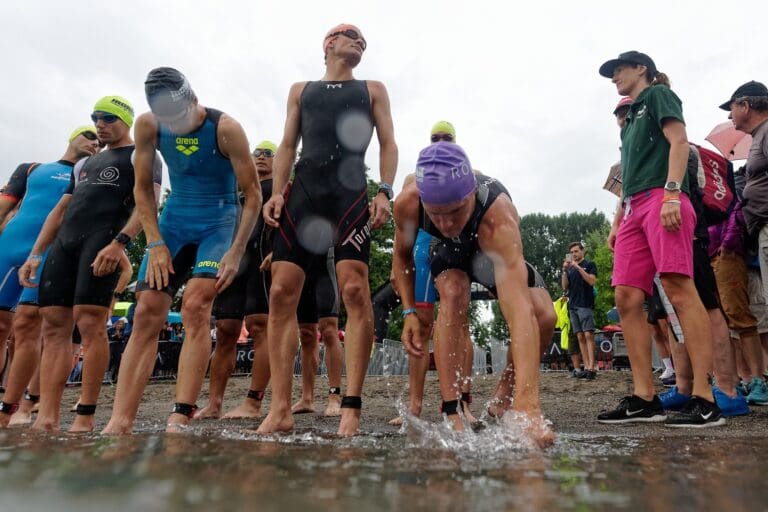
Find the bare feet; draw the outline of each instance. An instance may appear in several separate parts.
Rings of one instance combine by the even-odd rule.
[[[75,420],[67,432],[73,433],[92,432],[95,428],[95,415],[76,415]]]
[[[4,428],[8,427],[10,421],[12,417],[13,416],[4,413],[0,413],[0,428]]]
[[[361,414],[361,409],[345,408],[341,410],[341,420],[337,434],[342,437],[350,437],[359,435],[359,425]]]
[[[18,426],[23,426],[28,425],[32,423],[32,417],[31,410],[23,411],[20,409],[11,417],[9,422],[7,426],[11,427]]]
[[[462,407],[462,410],[465,420],[471,424],[474,424],[478,422],[477,418],[475,418],[471,412],[470,408],[470,404],[462,401],[461,403]]]
[[[532,418],[531,424],[526,430],[527,434],[537,443],[540,448],[545,448],[552,445],[555,440],[555,434],[551,427],[551,423],[543,418],[543,416],[540,416]]]
[[[268,414],[257,429],[257,434],[268,434],[280,432],[287,432],[292,430],[294,426],[294,421],[292,413],[290,411],[278,412],[270,410]]]
[[[60,430],[60,425],[58,419],[46,418],[39,416],[31,427],[33,430],[48,431],[56,431]]]
[[[261,401],[248,398],[242,404],[233,410],[227,413],[222,417],[225,419],[239,419],[248,418],[255,419],[261,417]]]
[[[333,394],[329,394],[328,399],[328,403],[323,415],[327,417],[336,417],[341,415],[341,410],[340,406],[341,402],[341,396]]]
[[[102,435],[127,435],[132,433],[133,420],[132,419],[117,417],[113,416],[109,421],[107,426],[101,432]]]
[[[298,401],[292,406],[291,411],[293,414],[297,414],[314,413],[315,411],[313,401],[303,398]]]
[[[195,420],[218,419],[221,417],[221,404],[216,404],[210,401],[206,406],[200,409],[195,413],[194,418]]]
[[[449,415],[445,415],[451,425],[454,431],[461,432],[465,431],[465,426],[460,415],[458,414],[453,414]]]
[[[420,417],[422,410],[421,402],[417,406],[412,404],[409,408],[410,410],[410,414],[416,417]],[[404,421],[403,417],[398,415],[398,416],[389,421],[388,424],[394,426],[401,426]]]
[[[175,413],[171,413],[167,421],[166,433],[181,433],[185,431],[190,421],[189,417],[183,414]]]

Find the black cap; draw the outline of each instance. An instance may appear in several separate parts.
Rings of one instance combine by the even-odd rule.
[[[755,81],[750,81],[738,87],[729,100],[718,107],[726,111],[730,111],[730,106],[733,101],[739,98],[748,97],[768,97],[768,88],[762,83]]]
[[[620,54],[618,58],[610,60],[601,65],[599,69],[600,75],[609,78],[613,78],[613,73],[616,67],[621,64],[633,64],[646,66],[652,73],[656,73],[657,71],[655,64],[649,56],[643,53],[636,51],[629,51]]]
[[[182,112],[196,97],[186,77],[179,71],[170,67],[159,67],[150,71],[145,81],[145,94],[150,107],[154,113],[163,116],[173,116]]]

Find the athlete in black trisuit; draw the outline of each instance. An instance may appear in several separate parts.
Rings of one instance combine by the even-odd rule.
[[[133,109],[128,101],[118,96],[106,96],[96,103],[92,117],[100,140],[107,145],[107,150],[78,163],[75,167],[70,187],[47,219],[29,258],[19,273],[23,285],[32,285],[29,279],[37,273],[40,259],[36,257],[51,246],[40,280],[39,298],[43,320],[44,349],[41,364],[41,399],[39,413],[33,429],[58,430],[60,422],[60,403],[67,377],[71,369],[71,338],[74,322],[82,335],[84,358],[81,396],[76,418],[69,430],[75,432],[90,431],[95,427],[95,411],[102,380],[108,364],[109,350],[105,327],[109,317],[112,298],[119,276],[118,268],[126,247],[141,229],[138,217],[134,212],[134,148],[130,133],[133,117]],[[155,193],[158,197],[162,169],[160,158],[154,160]]]
[[[379,227],[389,220],[391,192],[397,164],[397,153],[387,91],[381,82],[354,80],[353,71],[361,59],[367,44],[359,29],[350,25],[341,25],[329,31],[323,42],[326,70],[321,81],[296,83],[291,87],[284,135],[278,151],[272,197],[264,206],[265,223],[279,229],[274,241],[268,334],[273,397],[268,415],[259,427],[260,433],[292,430],[294,423],[291,411],[292,364],[295,353],[296,311],[305,275],[314,272],[311,265],[317,255],[324,255],[330,247],[334,247],[336,267],[341,293],[348,315],[346,334],[347,389],[341,405],[342,415],[338,433],[344,436],[357,435],[360,416],[362,386],[369,358],[372,340],[372,310],[368,281],[368,260],[370,248],[370,229]],[[364,156],[375,126],[381,150],[379,168],[382,183],[369,211]],[[302,154],[295,167],[295,179],[287,198],[281,194],[290,174],[299,139],[302,138]]]

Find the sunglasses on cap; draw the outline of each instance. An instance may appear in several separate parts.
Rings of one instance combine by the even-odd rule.
[[[275,152],[270,149],[256,149],[252,152],[253,156],[257,158],[263,156],[267,158],[271,158],[275,156]]]
[[[96,134],[90,131],[84,131],[80,133],[87,139],[91,141],[95,141],[99,139],[98,138]]]
[[[453,142],[454,140],[454,136],[450,134],[433,134],[431,137],[431,142],[435,143],[440,141]]]
[[[103,114],[99,115],[95,114],[91,114],[91,119],[94,124],[101,120],[107,124],[113,124],[121,118],[113,114]]]
[[[363,37],[354,29],[345,29],[347,30],[339,31],[335,32],[328,35],[326,39],[332,37],[340,35],[344,35],[344,36],[353,40],[361,40],[362,44],[361,46],[363,51],[365,51],[367,47],[367,43]]]

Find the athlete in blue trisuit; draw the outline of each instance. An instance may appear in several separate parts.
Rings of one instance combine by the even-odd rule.
[[[11,416],[18,408],[24,391],[39,364],[41,347],[41,321],[37,299],[37,288],[24,288],[19,282],[17,272],[27,258],[48,214],[52,210],[68,187],[75,162],[86,156],[95,154],[100,150],[94,126],[83,126],[74,130],[70,136],[68,146],[63,156],[58,161],[44,164],[27,163],[19,165],[12,175],[8,183],[0,192],[0,224],[4,223],[9,213],[18,206],[16,213],[6,224],[0,236],[0,369],[5,365],[6,348],[5,343],[13,326],[15,341],[15,352],[13,362],[7,370],[8,376],[7,387],[0,405],[0,427],[6,427],[11,422],[29,423],[31,409],[38,396],[28,396],[17,415],[12,420]]]
[[[191,268],[192,274],[185,287],[181,313],[187,333],[179,359],[175,406],[168,420],[168,431],[177,431],[193,417],[211,351],[210,320],[212,304],[216,295],[228,287],[237,274],[247,243],[256,223],[261,204],[261,195],[257,172],[244,130],[231,116],[200,105],[184,74],[172,68],[162,67],[150,71],[145,82],[145,91],[151,111],[138,117],[136,129],[136,203],[147,240],[147,251],[140,270],[134,328],[122,358],[112,417],[104,433],[127,433],[131,431],[142,395],[153,368],[157,350],[158,336],[174,296]],[[171,192],[159,221],[152,196],[150,158],[156,149],[160,151],[168,167],[171,184]],[[244,197],[242,214],[238,225],[238,185]]]
[[[345,436],[357,435],[362,404],[361,395],[373,340],[372,309],[368,280],[368,263],[370,248],[370,230],[381,226],[390,219],[390,201],[397,162],[397,151],[387,92],[381,82],[354,80],[353,71],[361,59],[367,44],[359,29],[351,25],[340,25],[327,32],[323,42],[326,66],[325,74],[320,81],[294,83],[290,90],[285,130],[277,155],[272,196],[263,209],[265,222],[278,230],[274,237],[268,339],[272,383],[272,400],[269,413],[258,429],[261,434],[294,429],[291,398],[297,325],[296,312],[305,275],[313,273],[317,255],[324,255],[333,246],[340,291],[348,314],[346,328],[346,392],[341,404],[342,413],[338,434]],[[380,189],[369,207],[364,156],[375,126],[380,146]],[[303,141],[301,157],[295,166],[295,178],[287,198],[282,195],[295,159],[299,138]]]

